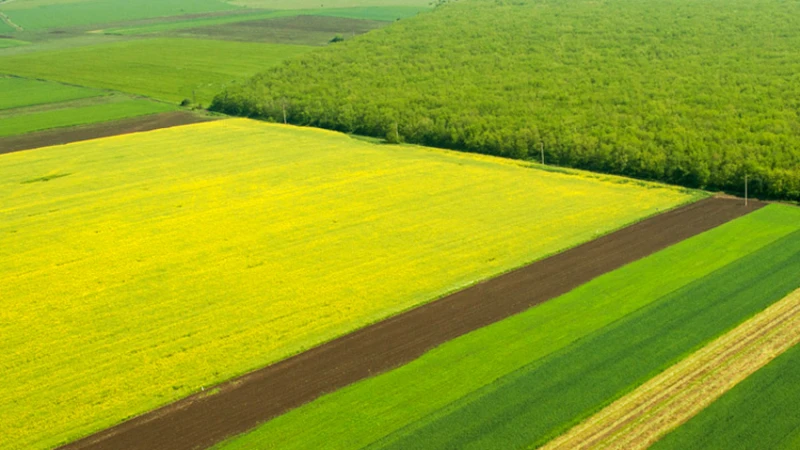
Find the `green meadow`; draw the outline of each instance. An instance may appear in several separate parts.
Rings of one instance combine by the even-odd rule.
[[[149,39],[118,42],[111,44],[72,48],[49,52],[40,52],[0,58],[0,73],[40,78],[92,87],[110,89],[147,96],[176,103],[186,99],[205,104],[222,88],[288,58],[310,51],[313,47],[206,40],[180,39]]]

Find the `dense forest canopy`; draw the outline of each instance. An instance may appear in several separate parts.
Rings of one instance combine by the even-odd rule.
[[[764,197],[800,200],[800,2],[795,0],[464,0],[449,3],[395,25],[296,59],[218,94],[211,108],[228,113],[283,122],[285,113],[289,122],[428,145],[520,158],[538,158],[541,145],[550,163],[710,189],[742,192],[745,174],[752,180],[751,193]]]

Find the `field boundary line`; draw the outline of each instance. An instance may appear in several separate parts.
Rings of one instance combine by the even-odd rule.
[[[214,395],[196,394],[62,447],[66,449],[162,449],[187,450],[210,447],[227,438],[246,432],[271,419],[336,390],[411,362],[441,344],[560,296],[598,277],[763,207],[764,203],[754,202],[747,208],[742,201],[711,197],[665,212],[549,257],[388,318],[266,367],[213,387]]]
[[[689,420],[728,391],[774,359],[800,342],[800,288],[760,313],[650,380],[631,393],[620,399],[543,447],[548,450],[601,448],[618,449],[646,449],[667,433]]]

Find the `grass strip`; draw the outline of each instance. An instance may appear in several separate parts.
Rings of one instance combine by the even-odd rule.
[[[221,444],[217,448],[243,449],[263,447],[279,441],[282,447],[290,449],[321,448],[335,441],[338,448],[360,448],[410,424],[509,373],[546,356],[654,301],[665,293],[682,287],[800,228],[800,209],[773,205],[599,278],[563,296],[523,313],[451,341],[408,365],[333,393],[264,424],[260,428]]]
[[[710,340],[724,333],[794,290],[800,282],[796,275],[800,269],[800,232],[796,232],[672,293],[643,309],[542,361],[532,364],[437,412],[378,444],[376,448],[416,449],[457,448],[515,448],[541,445],[672,365]]]
[[[796,344],[800,341],[800,289],[785,298],[651,380],[545,446],[546,450],[603,448],[646,449],[665,434],[693,417],[729,390]]]

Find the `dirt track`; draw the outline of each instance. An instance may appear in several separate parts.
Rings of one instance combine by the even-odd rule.
[[[196,395],[144,415],[64,447],[68,449],[185,449],[206,448],[230,436],[250,430],[259,424],[313,400],[324,394],[414,360],[430,349],[461,335],[521,312],[533,306],[563,294],[599,276],[764,206],[756,202],[746,208],[740,200],[712,198],[660,215],[593,241],[365,328],[268,367],[219,386],[219,393],[210,396]]]
[[[17,136],[13,136],[0,138],[0,154],[9,153],[93,139],[173,127],[207,121],[213,119],[184,111],[177,111],[125,119],[103,123],[35,132]]]

